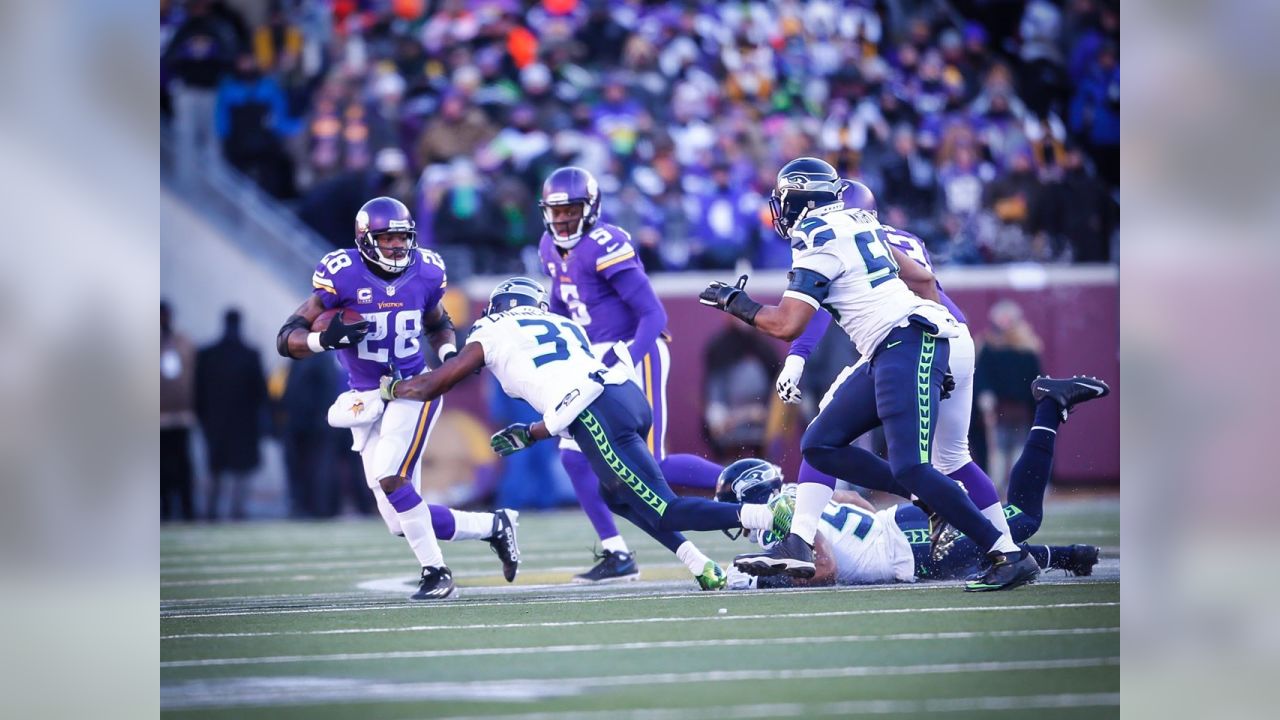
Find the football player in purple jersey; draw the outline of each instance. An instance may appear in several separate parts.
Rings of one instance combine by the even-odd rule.
[[[627,231],[601,220],[601,197],[596,179],[586,170],[573,166],[557,169],[545,179],[539,204],[546,229],[538,245],[541,266],[551,279],[550,310],[578,322],[587,331],[593,352],[609,367],[629,361],[652,409],[653,423],[646,439],[649,448],[669,483],[713,489],[721,467],[693,454],[665,454],[665,438],[667,414],[666,388],[671,360],[664,334],[667,316],[648,279]],[[563,440],[561,444],[561,459],[583,508],[602,541],[603,552],[596,567],[574,578],[580,582],[598,582],[639,578],[635,558],[618,532],[612,515],[599,493],[599,481],[574,440]],[[625,343],[625,359],[614,345]],[[683,538],[669,538],[667,544]]]
[[[313,292],[286,322],[277,336],[277,349],[283,357],[298,358],[333,350],[348,376],[349,391],[341,395],[329,414],[331,424],[353,429],[353,449],[361,454],[368,484],[390,533],[406,538],[422,568],[416,600],[442,599],[452,593],[454,585],[437,540],[486,539],[502,561],[505,579],[514,580],[520,558],[515,533],[517,513],[505,509],[492,513],[467,513],[424,503],[419,495],[422,454],[442,405],[440,400],[429,403],[398,399],[384,404],[378,394],[380,376],[389,373],[408,378],[427,371],[421,338],[424,334],[433,352],[443,360],[456,353],[456,337],[451,319],[440,303],[447,283],[444,264],[437,253],[417,247],[414,221],[405,205],[390,197],[377,197],[364,204],[355,218],[355,247],[329,253],[318,264],[312,278]],[[323,311],[349,307],[364,318],[348,325],[338,313],[323,332],[311,332],[311,324]]]

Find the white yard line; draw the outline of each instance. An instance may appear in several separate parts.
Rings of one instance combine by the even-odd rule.
[[[351,602],[328,605],[309,604],[301,607],[287,608],[271,607],[282,602],[312,602],[312,595],[296,595],[252,597],[236,596],[162,601],[161,619],[188,619],[206,617],[356,612],[399,609],[423,610],[425,605],[404,600],[372,601],[365,595],[347,595],[336,598],[331,594],[319,594],[313,599],[352,598]],[[718,601],[726,596],[720,593],[677,592],[625,593],[602,594],[625,586],[587,587],[592,595],[581,597],[534,597],[498,600],[499,595],[482,596],[476,601],[435,603],[430,606],[433,613],[449,608],[472,609],[493,607],[686,599],[701,599],[709,602]],[[959,582],[942,583],[902,583],[895,585],[881,585],[778,590],[767,591],[769,595],[784,594],[934,591],[939,590],[956,591]],[[1118,584],[1119,580],[1089,581],[1068,581],[1037,581],[1038,586],[1069,585],[1096,585]],[[199,609],[201,603],[228,602],[225,606]],[[542,590],[539,586],[514,586],[512,591]],[[173,605],[180,605],[196,611],[177,611]],[[548,592],[564,586],[543,586]],[[752,597],[748,593],[729,597]]]
[[[952,632],[769,638],[661,641],[480,648],[448,650],[398,651],[364,653],[343,653],[324,655],[297,655],[250,658],[212,658],[160,662],[161,669],[215,666],[236,666],[309,662],[404,660],[555,653],[614,652],[618,651],[739,646],[815,645],[840,643],[959,640],[986,638],[1049,637],[1119,633],[1119,626],[1092,628],[1042,629],[995,631],[964,631]]]
[[[1120,702],[1120,693],[1067,694],[907,700],[901,699],[881,699],[809,704],[785,703],[737,705],[715,705],[715,711],[720,717],[756,718],[828,716],[851,717],[873,714],[923,715],[932,713],[1072,708],[1118,706]],[[707,707],[685,708],[507,714],[503,715],[461,715],[444,717],[439,720],[706,720]]]
[[[433,631],[537,628],[664,623],[675,623],[710,620],[720,622],[751,620],[772,620],[906,614],[915,613],[957,613],[1003,611],[1028,611],[1119,606],[1119,602],[1078,602],[1072,603],[1035,604],[1002,606],[998,605],[967,607],[901,608],[819,611],[787,613],[740,614],[670,617],[613,618],[609,619],[507,623],[479,623],[455,625],[421,625],[390,628],[364,628],[303,631],[248,632],[238,633],[182,633],[162,636],[162,640],[205,638],[232,638],[307,635],[334,635]]]
[[[268,582],[329,580],[349,575],[350,573],[334,574],[270,575],[245,575],[200,579],[162,580],[159,587],[168,588],[214,586],[263,583]],[[274,571],[306,569],[320,570],[329,569],[375,570],[385,566],[401,566],[405,568],[404,578],[407,583],[417,575],[418,570],[411,561],[407,565],[403,559],[362,563],[334,563],[286,566]],[[500,576],[501,567],[495,556],[487,561],[488,568],[482,568],[476,563],[476,569],[454,570],[453,574],[456,579]],[[527,572],[571,574],[585,570],[585,565],[540,567],[521,564],[521,570]],[[677,563],[650,564],[644,567],[651,569],[685,568]],[[471,567],[465,564],[460,567]]]
[[[605,677],[404,683],[370,682],[366,683],[336,682],[330,687],[314,682],[273,682],[264,678],[255,683],[194,681],[189,684],[161,685],[161,705],[164,710],[204,708],[287,705],[296,704],[315,705],[345,702],[435,700],[482,692],[494,697],[511,697],[513,689],[533,695],[543,686],[563,694],[604,688],[672,684],[725,682],[807,680],[845,678],[1040,671],[1119,666],[1120,657],[1113,656],[1031,661],[1002,661],[885,666],[853,666],[801,669],[729,670],[679,673],[658,673]]]

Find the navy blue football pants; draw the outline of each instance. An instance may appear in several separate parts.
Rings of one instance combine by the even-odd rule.
[[[673,552],[683,539],[673,537],[674,531],[732,529],[741,527],[738,517],[739,505],[700,498],[679,497],[671,490],[646,442],[652,419],[652,411],[642,391],[634,383],[606,386],[603,394],[578,416],[569,429],[600,481],[601,494],[611,510],[643,529]]]
[[[919,497],[951,525],[987,549],[995,545],[1001,534],[981,513],[963,489],[932,466],[930,460],[941,386],[949,364],[949,342],[927,334],[915,323],[893,329],[875,350],[870,361],[837,388],[828,404],[811,423],[801,440],[804,459],[818,470],[848,482],[901,495]],[[893,480],[882,487],[865,485],[868,478],[857,474],[861,451],[850,443],[878,425],[883,425]]]
[[[1043,500],[1052,469],[1055,435],[1043,430],[1033,430],[1029,434],[1022,453],[1011,470],[1008,498],[1004,511],[1014,541],[1021,544],[1037,532],[1043,520]],[[986,551],[967,537],[959,537],[942,557],[934,559],[930,553],[929,521],[924,512],[914,505],[902,505],[895,514],[895,521],[904,532],[913,550],[916,576],[922,578],[942,579],[963,577],[978,570]],[[1023,545],[1044,568],[1054,566],[1054,559],[1065,560],[1072,550],[1068,547],[1033,545]]]

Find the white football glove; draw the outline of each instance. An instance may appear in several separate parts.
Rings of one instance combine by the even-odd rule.
[[[784,366],[777,379],[775,386],[777,394],[784,403],[797,404],[801,402],[802,394],[799,385],[806,361],[802,357],[795,355],[789,355],[784,362]]]
[[[731,566],[727,572],[727,589],[732,590],[742,590],[753,589],[757,586],[756,577],[740,571]]]

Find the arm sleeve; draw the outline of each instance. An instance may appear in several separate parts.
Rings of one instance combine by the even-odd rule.
[[[630,348],[632,359],[636,361],[653,351],[656,340],[667,324],[667,315],[646,277],[640,269],[634,267],[613,275],[609,279],[612,286],[619,295],[636,314],[639,319],[634,338]]]
[[[824,309],[819,309],[812,317],[803,333],[791,345],[787,355],[795,355],[807,360],[827,330],[831,319],[830,313]]]

